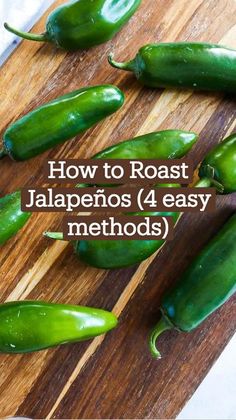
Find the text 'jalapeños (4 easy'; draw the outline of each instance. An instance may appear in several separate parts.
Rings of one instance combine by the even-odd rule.
[[[113,67],[124,70],[133,72],[137,78],[143,85],[154,88],[185,88],[201,90],[224,91],[231,93],[236,93],[236,51],[219,45],[199,43],[178,42],[180,43],[170,43],[150,44],[141,48],[134,59],[128,62],[120,63],[114,61],[112,53],[109,57],[109,62]]]
[[[135,12],[142,1],[140,0],[73,0],[55,9],[49,16],[47,20],[46,29],[45,33],[39,35],[23,32],[13,28],[6,23],[4,25],[7,30],[25,39],[43,42],[51,42],[66,50],[86,49],[105,42],[113,38],[118,31],[125,25]]]
[[[23,301],[21,302],[11,302],[0,305],[0,353],[25,353],[37,351],[64,344],[77,342],[87,340],[105,333],[117,326],[117,318],[112,313],[99,309],[77,306],[47,303],[38,301]]]
[[[110,85],[101,85],[92,87],[83,88],[60,97],[34,110],[17,121],[12,124],[5,132],[3,136],[3,148],[0,153],[0,157],[8,155],[14,160],[19,161],[23,161],[31,158],[74,137],[80,133],[86,130],[115,112],[124,104],[124,95],[117,87]]]
[[[226,223],[223,228],[202,251],[183,275],[180,280],[172,290],[164,296],[161,305],[162,318],[152,332],[150,337],[149,344],[150,350],[154,358],[161,358],[160,354],[156,347],[156,341],[160,334],[169,329],[176,329],[183,332],[189,332],[197,327],[212,313],[223,304],[235,293],[236,289],[236,214]]]

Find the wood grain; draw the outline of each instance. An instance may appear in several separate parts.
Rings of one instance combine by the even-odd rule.
[[[184,215],[176,229],[175,240],[165,245],[162,251],[140,265],[123,270],[108,271],[91,268],[79,262],[67,243],[53,243],[41,236],[45,229],[60,229],[62,217],[58,214],[34,215],[25,228],[0,251],[1,300],[34,299],[92,305],[112,310],[120,317],[119,328],[108,335],[87,343],[63,347],[35,354],[19,356],[0,356],[0,417],[19,415],[34,418],[174,418],[185,404],[219,355],[235,330],[235,298],[191,334],[168,333],[159,340],[164,359],[157,363],[150,358],[147,348],[147,337],[150,329],[159,318],[158,307],[162,293],[183,271],[201,248],[221,226],[236,206],[236,197],[218,197],[217,213],[205,215]],[[230,0],[144,0],[139,10],[126,27],[108,44],[72,54],[56,50],[53,46],[23,41],[1,69],[0,88],[2,102],[0,112],[0,129],[3,133],[6,126],[19,116],[50,99],[81,86],[103,83],[115,83],[126,93],[126,103],[122,110],[76,139],[28,162],[16,164],[8,159],[1,161],[1,189],[4,194],[26,185],[43,185],[42,166],[46,158],[74,157],[88,158],[106,146],[135,135],[160,129],[176,128],[193,130],[200,133],[200,140],[190,155],[197,165],[211,146],[236,129],[236,115],[235,98],[218,94],[152,90],[141,87],[131,75],[116,71],[107,64],[106,55],[113,50],[117,59],[125,60],[134,56],[138,47],[148,42],[186,40],[215,42],[236,48],[236,1]],[[40,32],[44,28],[46,13],[33,30]],[[65,1],[57,0],[53,7]]]

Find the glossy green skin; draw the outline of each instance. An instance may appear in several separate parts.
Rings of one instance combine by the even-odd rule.
[[[175,159],[183,157],[192,147],[196,142],[198,137],[195,133],[179,130],[166,130],[164,131],[155,132],[147,134],[119,143],[104,150],[95,155],[92,159],[165,159]]]
[[[162,302],[161,309],[165,318],[177,329],[188,332],[195,328],[200,324],[212,313],[229,299],[236,292],[236,213],[223,228],[202,251],[183,275],[177,284],[164,298]]]
[[[142,1],[140,0],[74,0],[58,8],[49,16],[46,27],[46,39],[54,43],[61,48],[68,50],[74,50],[88,48],[105,42],[113,38],[118,31],[124,26],[135,12]]]
[[[75,251],[79,258],[91,266],[104,269],[112,269],[121,268],[137,264],[145,260],[159,249],[166,242],[162,240],[119,240],[99,241],[92,240],[88,241],[77,241],[75,244]],[[135,213],[139,216],[172,216],[174,223],[178,220],[179,213],[163,212],[141,213]]]
[[[164,159],[179,158],[185,155],[197,141],[198,135],[190,132],[179,130],[163,130],[165,131],[154,132],[121,142],[102,151],[93,156],[93,159]],[[82,187],[89,186],[89,184],[80,184],[76,187]],[[117,184],[106,184],[103,186],[117,186]]]
[[[202,163],[199,172],[200,177],[208,177],[209,171],[212,171],[208,167],[213,168],[213,179],[220,183],[223,187],[223,194],[227,194],[236,192],[236,134],[233,134],[224,140],[215,147],[206,157]]]
[[[32,214],[28,212],[21,212],[21,194],[19,190],[17,192],[7,195],[4,197],[0,198],[0,245],[4,244],[20,230],[26,223]]]
[[[87,340],[102,334],[114,328],[117,324],[117,319],[112,313],[97,309],[77,306],[53,304],[42,302],[24,301],[22,302],[13,302],[0,305],[0,352],[5,353],[25,353],[37,351],[63,344],[77,342]]]
[[[92,87],[84,88],[63,96],[33,111],[11,125],[6,131],[3,138],[4,151],[14,160],[21,161],[29,159],[42,153],[47,150],[60,144],[74,137],[115,112],[124,104],[124,95],[118,88],[111,85],[103,85]]]
[[[94,267],[106,269],[113,269],[125,267],[140,263],[141,262],[149,257],[159,249],[166,242],[162,240],[120,240],[98,241],[92,240],[88,241],[82,240],[84,241],[76,241],[74,244],[75,251],[81,260]],[[179,213],[169,212],[138,212],[129,214],[135,216],[172,216],[173,222],[176,223],[179,217]],[[175,188],[181,186],[178,184],[161,184],[156,186],[159,187]]]
[[[123,65],[123,69],[133,71],[140,82],[147,86],[157,88],[185,88],[201,90],[226,91],[231,93],[236,91],[236,51],[217,45],[202,43],[192,43],[183,42],[179,43],[170,43],[152,44],[142,47],[134,60]],[[122,69],[122,65],[118,63],[117,67]]]

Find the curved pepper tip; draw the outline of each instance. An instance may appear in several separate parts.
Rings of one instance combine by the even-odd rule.
[[[117,317],[114,313],[110,312],[109,315],[110,313],[109,326],[109,330],[115,329],[118,325],[118,321],[119,322]],[[108,319],[108,314],[107,317]]]
[[[151,333],[149,339],[149,349],[153,358],[157,359],[161,359],[161,354],[157,348],[156,345],[157,338],[165,331],[171,329],[172,329],[172,325],[168,322],[168,320],[163,317],[162,317],[160,321],[158,323],[154,328]]]

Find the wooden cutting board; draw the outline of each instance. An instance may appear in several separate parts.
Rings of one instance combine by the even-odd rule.
[[[41,418],[174,418],[186,403],[220,354],[235,330],[235,298],[229,302],[192,334],[165,333],[159,342],[164,358],[160,361],[151,360],[147,346],[147,337],[151,328],[159,318],[158,307],[161,295],[180,275],[203,246],[222,225],[236,207],[236,196],[218,198],[217,210],[214,214],[200,215],[184,215],[176,229],[175,240],[167,244],[159,254],[137,266],[122,270],[106,271],[90,268],[79,261],[66,243],[52,242],[42,237],[42,231],[49,229],[58,230],[61,226],[62,214],[35,214],[25,228],[0,251],[0,279],[1,301],[32,299],[96,306],[112,310],[120,317],[119,327],[104,338],[23,356],[0,356],[0,417],[17,415]],[[39,157],[24,163],[14,163],[7,158],[1,161],[1,191],[6,194],[26,185],[43,185],[42,166],[47,158],[87,158],[105,147],[135,135],[161,129],[176,128],[200,132],[200,141],[190,154],[197,165],[208,150],[236,128],[236,98],[218,94],[152,90],[140,86],[131,75],[111,68],[106,61],[107,54],[113,50],[117,59],[127,59],[133,57],[138,47],[152,41],[205,41],[224,44],[236,48],[236,0],[143,0],[142,6],[126,27],[110,42],[96,48],[71,54],[57,50],[48,45],[24,41],[17,49],[1,69],[0,88],[1,97],[0,122],[2,132],[16,118],[48,100],[83,86],[104,83],[115,83],[126,93],[126,102],[123,109],[83,135]],[[46,14],[34,28],[37,33],[44,30]],[[57,0],[53,8],[65,1]]]

